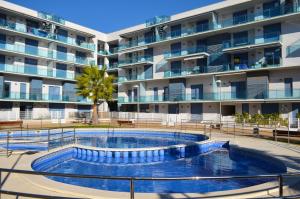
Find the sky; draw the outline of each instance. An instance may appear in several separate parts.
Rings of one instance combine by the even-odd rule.
[[[221,0],[7,0],[10,2],[35,10],[51,13],[61,17],[67,20],[102,32],[108,33],[143,23],[150,18],[161,15],[171,15],[175,14],[200,7],[220,1]]]

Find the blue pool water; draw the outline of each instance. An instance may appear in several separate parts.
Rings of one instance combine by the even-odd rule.
[[[159,132],[153,131],[149,132],[141,131],[117,131],[113,132],[101,131],[82,131],[76,130],[77,143],[86,146],[90,146],[102,148],[136,148],[159,147],[169,146],[173,145],[182,144],[190,144],[208,139],[205,135],[188,134],[182,134],[174,132]],[[23,133],[23,135],[17,132],[10,135],[10,142],[8,146],[9,150],[29,150],[40,151],[48,149],[48,133],[41,131],[38,133],[33,132],[29,133]],[[54,148],[63,145],[69,144],[74,142],[73,135],[73,131],[67,131],[64,135],[63,143],[61,143],[61,136],[60,132],[54,132],[49,136],[50,140],[49,147]],[[4,143],[0,144],[0,148],[7,148],[7,145]],[[37,141],[37,143],[30,143],[26,144],[26,141]],[[0,139],[6,141],[6,137],[0,136]]]
[[[156,162],[154,161],[148,162],[146,158],[135,163],[131,161],[107,159],[105,160],[77,156],[72,152],[50,161],[48,164],[37,165],[33,164],[34,169],[40,171],[80,174],[111,176],[168,177],[207,176],[253,175],[277,173],[282,173],[286,172],[286,167],[280,162],[270,157],[255,154],[238,148],[231,147],[229,148],[221,148],[208,153],[200,154],[188,157],[181,158],[176,155],[169,154],[165,154],[162,160]],[[270,179],[266,179],[256,180],[253,179],[249,180],[226,180],[218,181],[214,180],[196,181],[137,181],[135,184],[135,192],[175,193],[203,193],[217,191],[229,190],[242,188],[270,181]],[[56,177],[49,177],[52,179],[60,182],[92,188],[104,190],[117,191],[129,191],[129,182],[117,180],[92,180]]]

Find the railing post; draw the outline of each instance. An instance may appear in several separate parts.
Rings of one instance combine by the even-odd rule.
[[[279,196],[280,198],[283,197],[283,179],[282,175],[279,175],[278,178],[279,193]]]
[[[48,129],[48,150],[49,152],[50,144],[50,129]]]
[[[211,130],[212,126],[212,121],[210,124],[209,130],[210,128],[210,134],[209,139],[211,139],[212,128]]]
[[[134,199],[134,180],[132,177],[130,180],[130,199]]]
[[[206,135],[206,124],[204,124],[204,135]]]
[[[10,131],[8,131],[7,134],[7,140],[6,153],[7,157],[9,157],[9,139]]]
[[[73,136],[74,144],[76,144],[76,132],[74,127],[73,132]]]
[[[62,127],[61,136],[61,148],[63,145],[63,129]]]

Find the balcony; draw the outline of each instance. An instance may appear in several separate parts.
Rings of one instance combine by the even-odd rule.
[[[146,27],[152,26],[155,25],[162,23],[164,23],[168,21],[170,21],[171,17],[169,16],[157,16],[148,20],[146,20]]]
[[[189,59],[193,59],[193,57],[196,59],[200,57],[198,56],[202,56],[206,57],[210,55],[206,52],[207,50],[206,46],[196,46],[198,47],[193,47],[185,49],[180,49],[175,51],[167,52],[164,53],[164,58],[169,61],[172,60],[178,60],[187,58]]]
[[[74,72],[66,71],[65,70],[63,74],[60,72],[56,71],[56,72],[52,69],[41,68],[36,66],[29,65],[21,66],[6,64],[0,64],[0,70],[1,72],[14,73],[22,75],[26,74],[27,75],[33,75],[42,77],[53,78],[66,79],[71,80],[75,80]]]
[[[91,43],[83,42],[78,42],[75,38],[65,37],[52,33],[50,33],[44,30],[30,27],[27,27],[23,25],[21,26],[17,26],[16,23],[11,23],[6,20],[0,19],[0,28],[17,32],[24,34],[28,34],[32,36],[32,35],[41,38],[46,39],[63,43],[69,45],[82,48],[93,51],[95,50],[95,45]]]
[[[208,102],[229,101],[253,101],[276,100],[291,100],[300,99],[300,89],[287,90],[283,89],[276,89],[274,90],[268,90],[258,93],[252,97],[248,97],[247,90],[243,91],[239,91],[223,92],[221,94],[221,99],[219,92],[204,93],[192,94],[187,94],[165,95],[153,95],[141,96],[138,102],[137,98],[119,97],[118,103],[152,103],[169,102],[167,103],[174,102],[180,102],[184,103],[189,102]]]
[[[74,55],[57,51],[53,50],[44,49],[37,47],[25,45],[13,44],[4,43],[0,43],[0,51],[2,50],[8,52],[16,53],[21,54],[43,58],[47,59],[60,61],[74,63],[72,64],[86,65],[92,65],[94,60],[92,60],[85,58],[77,57]]]
[[[108,65],[107,66],[107,71],[117,70],[119,66],[118,63],[112,63]]]
[[[65,25],[65,20],[60,17],[44,12],[38,12],[38,17],[48,20],[58,23],[63,24],[61,25]]]
[[[256,70],[281,67],[280,66],[282,65],[282,61],[280,57],[274,57],[274,58],[266,60],[266,58],[261,59],[265,61],[263,61],[255,62],[257,63],[251,65],[247,64],[226,64],[215,66],[185,66],[180,70],[172,70],[168,69],[164,71],[164,77],[167,78],[183,77],[187,77],[195,75],[211,73],[219,73],[238,72],[250,70]]]
[[[0,43],[0,50],[11,52],[24,54],[26,55],[35,56],[43,58],[51,59],[52,57],[52,52],[48,50],[39,48],[33,46],[29,46],[16,44]]]
[[[232,40],[224,41],[223,44],[223,52],[232,52],[243,51],[249,49],[261,48],[268,47],[278,46],[281,45],[281,38],[282,40],[281,33],[279,32],[274,32],[272,33],[264,34],[263,36],[259,36],[252,38],[236,38]]]
[[[221,21],[216,24],[211,24],[213,23],[203,25],[203,28],[194,26],[187,28],[182,28],[179,34],[175,34],[170,32],[162,35],[157,35],[151,38],[140,38],[130,43],[124,44],[120,46],[120,51],[135,47],[142,46],[150,44],[157,42],[167,41],[176,38],[191,36],[197,34],[201,32],[206,32],[214,30],[219,30],[225,28],[232,27],[253,22],[258,22],[264,20],[270,19],[291,14],[300,13],[300,7],[294,6],[286,5],[278,8],[268,9],[257,13],[244,15],[243,16],[235,17]],[[174,37],[171,35],[177,35]]]
[[[148,64],[152,64],[153,60],[153,57],[151,56],[139,56],[141,57],[128,58],[123,60],[119,60],[119,67],[128,67],[136,65]]]
[[[1,97],[0,95],[0,99],[5,100],[27,101],[36,101],[60,103],[76,103],[91,104],[91,102],[89,99],[85,99],[80,96],[75,96],[77,95],[71,96],[53,95],[47,94],[33,93],[15,92],[12,92],[8,93],[4,93]]]
[[[139,81],[153,79],[153,77],[146,77],[144,73],[139,75],[134,76],[136,75],[128,76],[120,76],[118,79],[118,83],[123,83],[133,81]]]

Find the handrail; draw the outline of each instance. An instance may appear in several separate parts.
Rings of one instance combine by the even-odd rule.
[[[241,179],[247,179],[268,178],[276,178],[278,182],[279,197],[283,197],[283,177],[300,176],[300,172],[287,173],[283,174],[270,174],[264,175],[242,176],[217,176],[205,177],[201,176],[183,177],[139,177],[117,176],[111,176],[89,175],[76,174],[62,173],[56,173],[36,171],[23,170],[15,169],[0,168],[0,194],[6,192],[2,188],[3,185],[1,183],[2,172],[11,173],[25,174],[29,175],[48,176],[65,177],[74,178],[91,179],[95,179],[118,180],[125,180],[130,181],[130,199],[134,199],[134,181],[166,181],[189,180],[218,180]]]

